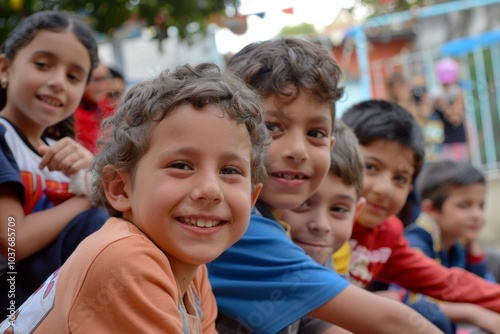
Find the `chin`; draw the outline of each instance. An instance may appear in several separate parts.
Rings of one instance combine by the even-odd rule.
[[[279,209],[294,209],[298,207],[306,200],[307,200],[307,197],[301,198],[303,197],[292,196],[294,197],[288,196],[284,196],[280,197],[276,197],[272,200],[268,202],[267,202],[271,207]]]

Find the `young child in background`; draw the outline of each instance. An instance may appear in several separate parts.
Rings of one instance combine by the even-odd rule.
[[[9,35],[2,48],[0,56],[0,167],[0,248],[3,261],[0,283],[0,301],[2,314],[19,305],[44,282],[47,277],[62,264],[82,240],[101,226],[108,217],[105,210],[92,208],[89,200],[68,191],[72,186],[69,178],[88,167],[92,154],[69,136],[56,141],[47,136],[46,130],[69,117],[74,111],[80,100],[91,73],[97,62],[97,46],[91,29],[74,17],[62,12],[39,12],[24,19]],[[11,275],[6,274],[7,257],[14,260],[8,272],[15,272],[15,294],[9,294]],[[6,223],[15,220],[15,226]],[[83,191],[76,194],[84,195],[89,193]]]
[[[124,76],[117,70],[111,67],[108,67],[109,77],[107,81],[106,87],[105,94],[102,101],[101,107],[103,110],[103,116],[108,117],[114,114],[118,106],[120,101],[126,90],[126,81]]]
[[[442,160],[467,161],[469,156],[466,121],[464,97],[463,88],[459,86],[459,65],[453,58],[442,58],[436,63],[435,68],[436,75],[440,85],[433,90],[431,94],[435,109],[435,114],[442,120],[444,129],[444,136],[440,154]]]
[[[101,123],[106,117],[111,115],[113,111],[108,108],[104,108],[104,99],[108,89],[110,78],[109,70],[105,64],[99,62],[99,65],[93,70],[90,81],[86,87],[83,96],[76,109],[74,114],[75,120],[75,127],[76,137],[79,142],[90,151],[95,154],[97,149],[97,140],[101,133]],[[104,114],[108,112],[111,114]]]
[[[397,104],[379,100],[371,100],[354,105],[343,114],[342,118],[347,125],[351,127],[358,138],[365,168],[362,196],[366,199],[366,204],[356,220],[351,239],[352,254],[350,272],[351,282],[364,287],[376,279],[385,283],[394,283],[406,289],[424,294],[444,301],[476,304],[496,312],[500,312],[500,287],[460,268],[446,268],[409,246],[403,235],[403,225],[395,215],[403,206],[412,187],[412,181],[418,174],[424,162],[424,143],[421,130],[412,115]],[[478,326],[493,333],[500,333],[500,316],[492,312],[484,312],[481,318],[477,320]],[[437,308],[418,309],[430,319],[442,311]]]
[[[221,334],[238,332],[253,333],[278,333],[307,314],[355,332],[383,333],[400,332],[417,333],[423,330],[427,333],[438,333],[437,329],[410,308],[350,285],[332,270],[317,263],[292,242],[278,221],[280,210],[297,208],[315,192],[328,173],[333,141],[332,132],[335,110],[335,102],[342,94],[342,89],[337,87],[341,71],[327,50],[316,44],[293,38],[283,38],[247,45],[228,62],[228,69],[235,72],[260,94],[264,107],[264,119],[273,140],[267,152],[268,163],[267,168],[268,178],[259,197],[248,228],[241,240],[208,265],[210,279],[219,309],[218,330]],[[371,312],[376,304],[378,312]],[[408,318],[417,321],[410,324]]]
[[[480,231],[485,223],[485,214],[484,207],[486,195],[486,179],[482,172],[465,162],[443,161],[426,165],[417,180],[417,191],[421,199],[421,205],[422,213],[414,224],[409,226],[405,234],[411,246],[419,249],[426,255],[447,267],[461,267],[485,279],[487,275],[487,266],[482,248],[478,240]]]
[[[487,265],[483,250],[478,240],[480,231],[485,222],[484,206],[486,194],[486,179],[482,172],[465,162],[443,161],[426,165],[417,180],[417,190],[421,199],[421,205],[422,213],[413,225],[408,226],[405,236],[411,246],[422,251],[425,255],[447,267],[458,267],[463,268],[481,277],[493,280],[487,272]],[[473,304],[447,303],[439,305],[451,322],[476,325],[476,319],[481,319],[481,312],[489,312]],[[406,298],[407,304],[417,303],[426,296],[410,293]],[[450,324],[454,331],[455,326]]]
[[[334,125],[333,134],[336,140],[333,151],[329,173],[317,191],[298,208],[283,210],[282,218],[290,227],[290,236],[294,243],[299,246],[318,263],[336,270],[346,268],[346,272],[338,273],[348,279],[348,268],[350,255],[348,243],[356,216],[361,210],[365,200],[361,196],[363,173],[363,162],[358,148],[357,139],[350,129],[340,120],[336,120]],[[297,329],[297,333],[322,333],[311,326],[315,322],[310,316],[306,316],[291,326]],[[339,263],[331,262],[339,259],[348,263]],[[341,250],[342,256],[337,255]],[[338,256],[334,259],[334,253]]]
[[[248,226],[251,209],[262,187],[261,183],[266,176],[264,163],[265,149],[270,140],[262,118],[262,108],[258,96],[237,77],[220,71],[216,65],[204,63],[193,68],[186,66],[161,73],[157,78],[137,84],[126,95],[118,113],[103,124],[109,131],[93,164],[93,170],[96,176],[94,199],[96,203],[105,206],[112,216],[101,229],[85,240],[62,267],[17,311],[15,322],[7,318],[0,330],[15,325],[16,332],[53,333],[215,333],[216,303],[210,288],[205,263],[214,260],[221,252],[239,239]]]

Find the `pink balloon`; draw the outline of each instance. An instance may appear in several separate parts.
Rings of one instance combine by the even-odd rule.
[[[443,58],[437,62],[435,68],[436,74],[439,81],[443,84],[451,84],[457,82],[459,74],[459,67],[458,63],[454,60],[450,58]]]

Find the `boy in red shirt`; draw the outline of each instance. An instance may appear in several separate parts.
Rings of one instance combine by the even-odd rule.
[[[342,115],[342,120],[351,127],[358,138],[365,166],[365,171],[362,197],[366,198],[366,204],[356,221],[351,239],[351,252],[350,278],[354,284],[364,287],[376,280],[388,283],[395,283],[409,290],[421,293],[443,301],[469,303],[475,304],[498,313],[500,309],[500,287],[460,268],[446,268],[409,246],[403,234],[403,224],[395,215],[402,209],[408,195],[412,189],[412,181],[418,174],[424,161],[424,143],[421,130],[412,116],[403,108],[396,104],[379,100],[371,100],[354,105]],[[485,320],[482,327],[496,333],[500,329],[499,317],[493,316]]]

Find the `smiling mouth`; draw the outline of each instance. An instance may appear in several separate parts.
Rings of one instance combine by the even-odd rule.
[[[382,211],[386,209],[384,207],[377,204],[371,203],[369,203],[369,206],[378,211]]]
[[[50,98],[40,96],[39,99],[43,102],[52,106],[57,107],[62,107],[63,104],[58,100]]]
[[[330,246],[318,244],[306,242],[304,241],[297,241],[295,240],[294,242],[307,246],[312,247],[325,248]]]
[[[303,175],[292,174],[276,173],[271,174],[276,177],[288,180],[303,180],[307,179],[307,177]]]
[[[187,218],[179,217],[178,220],[182,223],[189,225],[203,228],[207,228],[214,227],[227,222],[228,221],[216,220],[199,219],[193,218]]]

